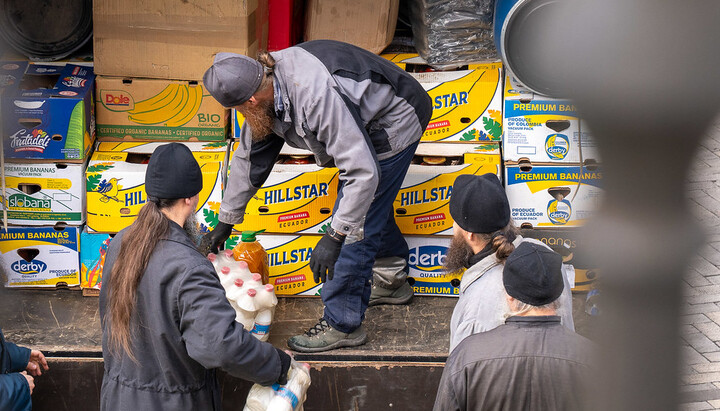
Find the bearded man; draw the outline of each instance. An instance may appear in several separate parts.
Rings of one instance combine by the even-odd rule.
[[[328,40],[307,42],[276,52],[263,54],[256,60],[232,53],[219,53],[203,77],[205,87],[223,106],[236,109],[246,118],[221,206],[218,226],[202,240],[206,248],[213,251],[229,237],[233,225],[242,222],[247,203],[266,180],[284,144],[313,152],[317,166],[339,168],[339,191],[330,226],[312,252],[309,263],[316,283],[324,282],[321,293],[324,309],[323,317],[305,333],[289,339],[288,344],[295,351],[314,352],[364,344],[368,338],[361,325],[368,304],[406,304],[414,294],[407,280],[408,246],[395,222],[392,206],[432,112],[430,97],[413,77],[389,61],[352,45]]]
[[[110,244],[104,268],[104,281],[99,301],[103,339],[104,376],[101,391],[101,410],[135,411],[140,410],[221,410],[220,389],[215,370],[219,368],[234,376],[266,385],[287,383],[287,374],[292,360],[288,354],[254,338],[235,320],[236,312],[225,297],[225,292],[211,263],[200,253],[183,225],[191,227],[202,186],[202,173],[189,148],[177,142],[157,147],[149,162],[144,183],[148,199],[133,224],[116,235]]]
[[[524,242],[531,242],[547,249],[551,249],[535,239],[526,239],[519,235],[519,231],[510,218],[510,208],[504,188],[495,174],[489,173],[481,176],[467,175],[460,175],[455,180],[449,205],[450,214],[454,220],[453,231],[453,239],[446,255],[445,270],[449,273],[459,273],[466,269],[462,276],[459,298],[452,315],[450,329],[450,353],[464,339],[468,336],[493,329],[504,323],[509,310],[505,297],[505,291],[503,283],[503,268],[506,260],[517,246]],[[564,287],[559,300],[561,304],[558,313],[562,320],[562,324],[574,332],[574,324],[572,316],[572,299],[567,272],[568,268],[564,264],[562,270]]]

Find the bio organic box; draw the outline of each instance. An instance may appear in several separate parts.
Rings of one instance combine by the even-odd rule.
[[[283,296],[319,296],[323,283],[315,283],[312,272],[309,267],[309,260],[313,249],[322,236],[316,235],[257,235],[257,240],[265,249],[268,255],[268,259],[270,283],[274,285],[276,294]],[[236,232],[226,241],[225,249],[232,249],[239,241],[239,236]]]
[[[52,225],[61,222],[71,225],[82,225],[85,220],[85,196],[84,177],[85,165],[70,163],[29,163],[25,164],[15,163],[5,163],[5,181],[7,194],[8,218],[8,223],[18,225]]]
[[[500,62],[475,65],[473,69],[453,71],[412,73],[413,78],[417,79],[430,96],[433,110],[431,119],[421,140],[427,142],[449,141],[474,143],[486,141],[500,141],[502,136],[503,83],[502,66]],[[422,63],[404,55],[382,55],[387,59],[407,69],[408,64]]]
[[[10,287],[47,288],[61,286],[73,287],[79,285],[79,265],[78,240],[80,228],[68,226],[58,226],[54,227],[13,227],[0,231],[0,253],[2,253],[2,268],[5,286]]]
[[[413,288],[416,295],[445,296],[458,297],[460,291],[459,287],[462,274],[446,274],[443,268],[448,248],[452,238],[435,236],[422,237],[416,236],[405,236],[409,249],[409,282]]]
[[[513,89],[510,81],[506,79],[505,98],[505,106],[503,118],[503,152],[505,161],[518,161],[525,159],[532,162],[579,163],[588,160],[599,162],[595,143],[588,134],[581,133],[580,120],[574,104],[570,101],[551,98]]]
[[[92,68],[69,64],[62,66],[35,64],[29,64],[26,60],[13,62],[0,62],[0,86],[2,121],[0,127],[3,137],[5,159],[13,159],[51,161],[55,160],[82,163],[89,151],[95,136],[93,91],[95,77]]]
[[[506,191],[511,210],[511,216],[515,223],[523,228],[540,227],[563,227],[582,226],[596,211],[602,198],[602,170],[599,166],[587,167],[576,165],[537,164],[525,163],[520,164],[506,163],[505,168]]]
[[[544,229],[521,229],[522,236],[526,238],[534,238],[544,243],[560,254],[563,258],[563,263],[573,265],[575,273],[574,287],[571,290],[581,292],[591,290],[595,282],[598,278],[599,271],[597,267],[593,262],[590,256],[591,251],[583,240],[582,228],[548,228]]]
[[[88,231],[115,233],[130,225],[135,219],[139,211],[147,201],[144,184],[147,164],[155,148],[165,143],[160,142],[150,143],[103,143],[99,144],[89,163],[86,171],[87,223]],[[191,150],[202,171],[203,185],[200,195],[196,216],[203,232],[214,228],[218,221],[219,206],[222,199],[222,175],[221,171],[226,152],[225,141],[215,143],[185,143]]]
[[[449,201],[452,191],[452,187],[457,176],[465,174],[478,175],[489,173],[496,174],[501,180],[501,157],[498,143],[478,144],[472,146],[464,144],[421,143],[416,151],[416,156],[444,157],[447,165],[433,165],[411,164],[393,205],[395,220],[403,234],[432,235],[452,235],[453,220],[449,213]],[[451,165],[456,160],[459,164]]]
[[[83,295],[100,295],[97,291],[101,289],[102,285],[103,270],[108,247],[114,235],[103,233],[88,233],[87,230],[83,230],[80,235],[80,242],[81,246],[80,255],[80,285],[83,290]]]
[[[97,108],[98,136],[101,141],[120,141],[124,140],[151,141],[163,140],[178,141],[223,141],[226,137],[229,112],[214,99],[200,82],[98,76],[96,95],[98,103]]]

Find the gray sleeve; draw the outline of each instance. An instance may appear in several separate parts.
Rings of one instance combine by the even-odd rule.
[[[220,207],[219,221],[230,224],[237,224],[243,221],[247,204],[266,180],[269,175],[283,145],[284,141],[274,133],[261,142],[252,142],[250,127],[242,127],[238,146],[234,154],[230,165],[231,170]]]
[[[379,165],[368,136],[353,104],[336,88],[323,90],[306,109],[304,113],[309,130],[315,134],[318,141],[324,145],[327,153],[332,157],[339,171],[339,178],[343,183],[343,196],[334,212],[332,223],[333,229],[344,234],[354,232],[363,222],[377,187],[379,179]]]
[[[437,393],[433,409],[433,411],[459,411],[461,410],[458,398],[455,392],[453,380],[453,374],[452,370],[454,367],[450,356],[447,361],[447,362],[442,374]]]
[[[212,269],[201,265],[189,270],[181,282],[178,293],[178,309],[180,321],[180,330],[189,356],[208,369],[220,368],[234,376],[264,385],[271,385],[277,381],[281,372],[281,360],[277,351],[271,344],[259,341],[246,331],[241,324],[235,321],[235,311],[227,300],[223,289]]]

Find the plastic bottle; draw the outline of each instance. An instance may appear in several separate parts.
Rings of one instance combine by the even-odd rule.
[[[275,395],[275,390],[271,387],[262,386],[258,384],[254,384],[250,389],[243,411],[266,411],[267,405],[271,402]]]
[[[306,363],[300,364],[293,361],[290,369],[288,373],[288,383],[284,386],[279,386],[276,390],[276,394],[267,405],[266,411],[291,411],[298,410],[302,407],[306,397],[307,390],[312,382],[309,374],[310,366]]]
[[[234,259],[238,261],[244,261],[249,265],[250,272],[261,274],[263,284],[267,284],[269,280],[268,262],[267,253],[260,243],[256,239],[256,234],[264,232],[264,229],[257,231],[243,231],[241,235],[241,241],[232,249]]]
[[[273,314],[272,309],[265,309],[257,312],[257,314],[254,319],[254,325],[250,332],[255,337],[261,341],[267,341],[269,337],[269,330],[272,320]]]
[[[600,293],[599,289],[595,288],[588,292],[587,297],[586,295],[585,312],[589,315],[596,316],[601,314],[599,302]]]

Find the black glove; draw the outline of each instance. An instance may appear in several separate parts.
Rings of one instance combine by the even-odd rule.
[[[277,348],[275,348],[280,358],[281,364],[281,370],[280,375],[276,382],[280,385],[286,385],[288,382],[288,372],[291,366],[292,357],[282,350]]]
[[[222,222],[218,222],[217,227],[203,237],[198,248],[203,255],[206,255],[211,252],[217,254],[218,252],[218,246],[227,240],[231,234],[233,225]]]
[[[337,233],[333,230],[329,228],[325,235],[321,239],[312,251],[309,265],[313,273],[315,282],[318,283],[326,281],[327,274],[327,281],[332,280],[334,273],[334,266],[340,253],[344,240],[344,236]]]

